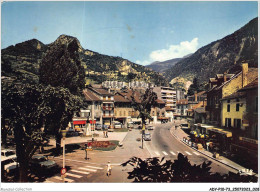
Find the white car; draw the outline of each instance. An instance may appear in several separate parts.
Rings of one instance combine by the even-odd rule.
[[[148,125],[147,128],[149,130],[154,130],[154,126],[150,125]]]
[[[122,128],[122,123],[118,122],[114,122],[114,126],[115,130],[117,128]]]
[[[4,149],[2,150],[1,151],[1,167],[4,168],[2,169],[8,173],[8,174],[13,172],[19,167],[19,163],[16,162],[17,158],[17,157],[14,150]]]
[[[4,171],[8,172],[6,173],[9,174],[10,174],[14,172],[19,167],[19,163],[15,161],[17,160],[15,159],[7,159],[3,161],[1,161],[1,165],[2,163],[4,167]]]
[[[2,150],[1,151],[1,161],[3,161],[9,159],[16,159],[17,157],[14,150],[4,149]]]

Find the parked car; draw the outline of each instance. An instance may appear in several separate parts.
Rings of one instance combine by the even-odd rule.
[[[96,123],[95,128],[97,130],[102,130],[102,124],[98,123]]]
[[[75,129],[71,127],[70,126],[67,130],[66,137],[74,136],[78,136],[79,134],[79,132],[75,131]]]
[[[18,172],[19,164],[16,160],[18,159],[8,159],[1,161],[1,164],[4,171],[7,175],[13,175],[17,170]]]
[[[14,150],[7,149],[3,149],[2,151],[1,149],[1,162],[2,160],[11,159],[16,159],[17,158],[16,154]]]
[[[124,127],[123,126],[122,123],[118,122],[113,122],[114,126],[115,129],[120,128]]]
[[[134,128],[134,126],[133,122],[128,122],[127,124],[127,128]]]
[[[48,159],[46,156],[40,155],[34,155],[29,163],[30,168],[34,171],[38,173],[43,173],[49,171],[47,172],[54,170],[52,169],[57,168],[57,165],[55,161],[49,160]]]
[[[148,125],[147,128],[149,130],[154,130],[154,126],[152,125]]]
[[[149,133],[147,133],[143,135],[144,140],[147,141],[151,141],[151,134]]]

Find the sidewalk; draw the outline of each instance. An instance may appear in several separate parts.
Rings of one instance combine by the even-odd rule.
[[[174,127],[172,127],[170,131],[178,140],[191,148],[204,155],[216,161],[221,163],[238,171],[243,169],[243,170],[247,169],[238,164],[220,155],[218,159],[214,158],[212,153],[208,151],[203,148],[202,150],[197,150],[196,148],[192,147],[187,143],[184,140],[183,142],[183,137],[187,137],[185,138],[189,139],[189,135],[186,133],[180,128],[179,127],[176,131]],[[175,123],[175,124],[179,125],[180,123],[181,122],[177,120]]]
[[[94,137],[94,140],[98,141],[102,141],[117,140],[119,141],[119,143],[123,141],[126,136],[128,132],[108,132],[108,138],[104,138],[103,135],[103,131],[95,131],[94,133],[99,135]],[[90,136],[76,136],[72,137],[66,137],[65,142],[67,144],[83,143],[91,140],[93,138]],[[56,141],[53,137],[52,139],[50,139],[49,145],[55,146],[56,145]],[[63,143],[63,140],[62,141]]]

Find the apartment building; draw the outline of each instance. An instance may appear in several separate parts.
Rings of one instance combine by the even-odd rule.
[[[101,109],[100,112],[101,112],[100,117],[100,122],[103,124],[107,125],[111,125],[113,120],[114,120],[114,95],[108,91],[102,88],[98,88],[88,87],[87,90],[92,92],[101,102],[101,106],[100,104]]]
[[[119,89],[123,88],[124,87],[129,85],[125,82],[115,81],[105,81],[103,82],[102,83],[102,87],[106,88]]]
[[[154,87],[153,90],[157,95],[158,99],[163,100],[165,103],[165,107],[166,107],[172,110],[173,113],[176,113],[176,100],[177,102],[176,90],[174,88],[170,87],[166,87],[160,86],[162,87]]]

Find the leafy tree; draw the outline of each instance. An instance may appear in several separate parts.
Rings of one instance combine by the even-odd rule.
[[[128,90],[127,86],[125,86],[120,89],[121,92],[125,92],[125,94]]]
[[[169,160],[164,161],[164,157],[160,160],[157,158],[148,158],[144,160],[140,158],[134,157],[130,158],[127,162],[123,163],[122,166],[130,165],[134,167],[132,171],[128,172],[128,179],[133,179],[133,182],[194,182],[257,182],[257,177],[253,176],[242,176],[237,173],[237,174],[230,172],[227,174],[221,175],[218,173],[211,173],[210,170],[211,161],[206,161],[199,165],[193,164],[192,166],[187,157],[180,153],[179,153],[177,159],[173,162]]]
[[[43,125],[45,121],[48,111],[50,111],[50,107],[45,105],[45,100],[43,96],[44,88],[40,85],[18,84],[14,84],[3,86],[2,83],[2,88],[1,97],[2,95],[1,115],[2,121],[5,119],[9,119],[9,126],[13,128],[14,132],[14,139],[16,144],[16,148],[17,160],[20,166],[20,181],[27,181],[28,162],[34,153],[42,144],[46,140],[40,131],[40,129]]]
[[[48,130],[54,134],[56,139],[56,152],[58,155],[61,151],[61,137],[60,130],[65,130],[68,125],[68,123],[72,120],[74,111],[79,111],[80,107],[84,106],[83,101],[83,99],[79,96],[71,94],[68,89],[62,87],[56,88],[54,88],[50,86],[48,86],[45,90],[45,101],[48,106],[50,106],[50,110],[47,115],[46,126],[47,130]]]
[[[73,111],[78,110],[82,103],[82,99],[77,96],[71,94],[67,88],[54,88],[50,86],[46,87],[40,84],[38,85],[23,84],[15,82],[10,84],[2,82],[2,90],[1,92],[2,98],[1,112],[2,126],[5,126],[4,122],[5,118],[9,120],[9,126],[13,128],[16,147],[17,160],[18,160],[20,167],[20,181],[27,181],[28,162],[39,147],[43,145],[43,143],[48,141],[40,130],[44,125],[47,129],[51,128],[59,136],[59,129],[65,129],[68,123],[72,119]]]
[[[148,119],[152,120],[152,117],[150,116],[151,108],[156,105],[156,101],[157,97],[156,93],[154,93],[150,87],[148,88],[147,88],[144,94],[141,94],[139,98],[138,97],[137,99],[135,95],[137,95],[135,91],[132,91],[131,100],[132,98],[132,106],[135,110],[139,112],[138,118],[141,118],[142,120],[142,149],[143,147],[143,136],[145,128],[145,120]]]
[[[78,39],[62,35],[50,46],[45,56],[40,64],[40,82],[46,85],[50,85],[54,87],[64,87],[69,89],[71,93],[75,94],[77,93],[81,93],[81,91],[84,87],[85,83],[84,78],[85,80],[84,68],[81,64],[80,58],[78,52],[79,48],[80,50]]]
[[[129,72],[127,76],[127,81],[130,82],[134,79],[136,79],[134,78],[138,75],[131,72]]]
[[[71,119],[72,115],[69,115],[73,107],[67,104],[75,102],[77,100],[71,101],[70,99],[77,97],[71,96],[70,92],[76,95],[82,95],[82,90],[85,85],[84,68],[81,63],[78,51],[81,47],[77,39],[69,36],[61,35],[49,48],[45,56],[40,64],[40,83],[46,85],[50,85],[57,88],[57,90],[52,90],[52,93],[50,101],[53,105],[52,110],[48,116],[49,118],[47,125],[49,128],[53,127],[55,132],[56,140],[56,144],[57,152],[61,151],[60,150],[60,134],[57,130],[65,129],[68,124],[68,119]],[[68,88],[69,91],[67,91],[63,88]],[[81,99],[78,96],[77,99]]]
[[[194,84],[191,84],[188,90],[188,95],[191,96],[189,95],[194,95],[195,91],[199,92],[200,90],[201,92],[201,89],[197,78],[195,77],[194,76],[193,83]]]

